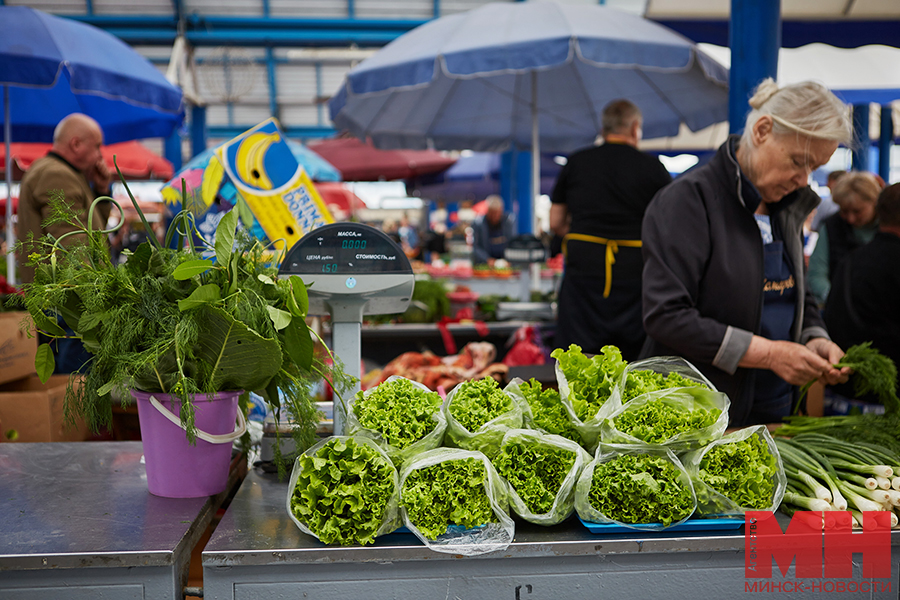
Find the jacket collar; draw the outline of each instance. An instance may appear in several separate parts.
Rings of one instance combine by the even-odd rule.
[[[81,170],[80,170],[62,156],[54,151],[50,150],[47,155],[48,156],[52,157],[66,165],[74,171],[79,174],[83,174]]]

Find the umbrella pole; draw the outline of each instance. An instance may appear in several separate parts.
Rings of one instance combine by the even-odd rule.
[[[7,267],[7,280],[10,285],[15,285],[15,256],[13,251],[14,239],[12,216],[12,167],[10,141],[11,137],[10,103],[9,86],[3,85],[4,114],[5,167],[7,191],[6,212],[5,210],[7,253],[6,257]]]
[[[538,233],[536,209],[540,192],[540,152],[539,129],[537,94],[537,71],[531,71],[531,106],[532,128],[532,138],[531,142],[532,152],[531,192],[532,206],[531,208],[532,232],[535,236]]]

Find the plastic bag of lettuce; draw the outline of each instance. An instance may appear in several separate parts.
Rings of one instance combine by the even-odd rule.
[[[550,355],[556,359],[555,373],[562,401],[575,428],[582,438],[584,446],[590,450],[595,448],[599,439],[602,420],[618,406],[615,400],[611,401],[614,390],[620,383],[627,365],[617,347],[609,345],[602,348],[600,353],[589,358],[582,353],[581,347],[573,344],[566,350],[557,347]]]
[[[505,549],[514,538],[515,526],[508,514],[508,489],[487,457],[481,452],[447,448],[437,448],[415,456],[403,468],[400,475],[400,506],[404,523],[425,545],[435,551],[469,556]]]
[[[295,460],[288,487],[287,508],[290,518],[304,533],[314,536],[325,544],[362,545],[373,543],[375,537],[394,531],[401,523],[399,515],[399,477],[397,471],[385,452],[375,441],[364,437],[334,436],[320,441],[308,449]]]
[[[516,386],[525,400],[523,416],[524,426],[526,428],[560,436],[583,445],[583,440],[562,402],[560,391],[552,388],[544,389],[541,383],[533,378],[527,382],[515,377],[506,388],[513,392]]]
[[[386,381],[365,392],[359,392],[353,402],[347,417],[348,434],[370,437],[378,442],[398,468],[411,456],[440,446],[447,427],[447,420],[442,410],[443,401],[438,393],[430,390],[422,384],[400,376],[391,376]]]
[[[626,445],[609,445],[600,443],[596,458],[585,467],[576,485],[575,500],[576,511],[582,520],[597,523],[610,523],[645,530],[661,530],[682,523],[694,513],[696,506],[696,497],[690,477],[677,457],[670,450]]]
[[[560,436],[523,429],[507,431],[503,439],[500,454],[491,461],[499,474],[508,483],[510,507],[526,521],[545,526],[561,523],[574,512],[574,495],[575,485],[584,465],[592,459],[579,444]]]
[[[526,403],[518,387],[509,385],[502,390],[494,379],[487,377],[480,380],[465,381],[453,388],[444,401],[443,408],[448,423],[445,445],[482,452],[491,458],[499,452],[502,439],[507,430],[521,428],[523,424],[523,413]]]
[[[734,431],[702,448],[690,452],[682,456],[682,461],[693,482],[698,500],[698,515],[742,515],[747,511],[775,511],[783,499],[787,481],[780,455],[772,437],[763,424]]]
[[[628,364],[624,371],[624,375],[613,392],[615,406],[620,406],[646,393],[665,389],[683,387],[698,387],[717,391],[711,382],[695,367],[688,361],[681,357],[670,356],[653,357]]]
[[[701,447],[722,436],[728,424],[729,399],[725,394],[700,387],[678,387],[645,393],[620,407],[603,420],[601,427],[601,439],[603,443],[620,444],[632,444],[669,449],[678,453]]]

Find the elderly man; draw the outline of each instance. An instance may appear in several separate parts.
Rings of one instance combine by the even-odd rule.
[[[597,354],[607,344],[617,345],[626,359],[633,360],[637,357],[645,338],[641,312],[641,225],[646,208],[657,191],[671,181],[670,175],[656,157],[640,152],[637,148],[642,136],[642,115],[636,104],[624,99],[611,102],[604,109],[602,117],[603,144],[573,153],[557,179],[551,199],[550,226],[554,233],[563,238],[563,251],[566,255],[566,269],[559,293],[558,316],[555,345],[564,348],[576,343],[587,353]]]
[[[65,223],[56,223],[47,227],[42,225],[50,214],[51,191],[61,190],[65,199],[83,222],[87,223],[87,212],[96,197],[109,194],[111,176],[101,154],[103,134],[99,124],[93,119],[83,114],[73,113],[64,118],[55,128],[52,148],[46,156],[34,162],[25,174],[21,184],[19,211],[19,236],[25,243],[25,248],[19,259],[21,281],[28,283],[33,280],[34,270],[27,262],[30,233],[35,241],[48,233],[57,238],[74,229],[72,225]],[[94,228],[104,227],[110,210],[108,202],[95,209],[93,221]],[[70,236],[66,241],[73,241],[80,236]]]
[[[473,225],[473,263],[493,265],[494,261],[503,257],[507,243],[516,235],[516,227],[514,215],[504,212],[503,200],[497,194],[486,197],[487,207],[487,213],[475,221]]]

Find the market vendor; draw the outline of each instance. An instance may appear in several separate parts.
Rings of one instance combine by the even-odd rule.
[[[840,144],[852,141],[852,129],[848,108],[821,84],[805,82],[780,88],[769,78],[754,91],[743,135],[731,136],[707,164],[679,178],[658,193],[649,206],[643,224],[643,317],[648,338],[641,355],[681,355],[694,364],[731,400],[731,426],[777,422],[789,414],[799,385],[818,379],[830,384],[847,381],[849,370],[832,367],[844,353],[830,338],[804,277],[802,224],[821,199],[807,186],[810,173],[826,163]]]
[[[496,260],[503,258],[506,245],[515,236],[516,226],[514,214],[505,212],[502,198],[496,194],[486,197],[487,213],[473,222],[473,242],[472,259],[474,264],[482,264],[486,263],[492,266]]]

